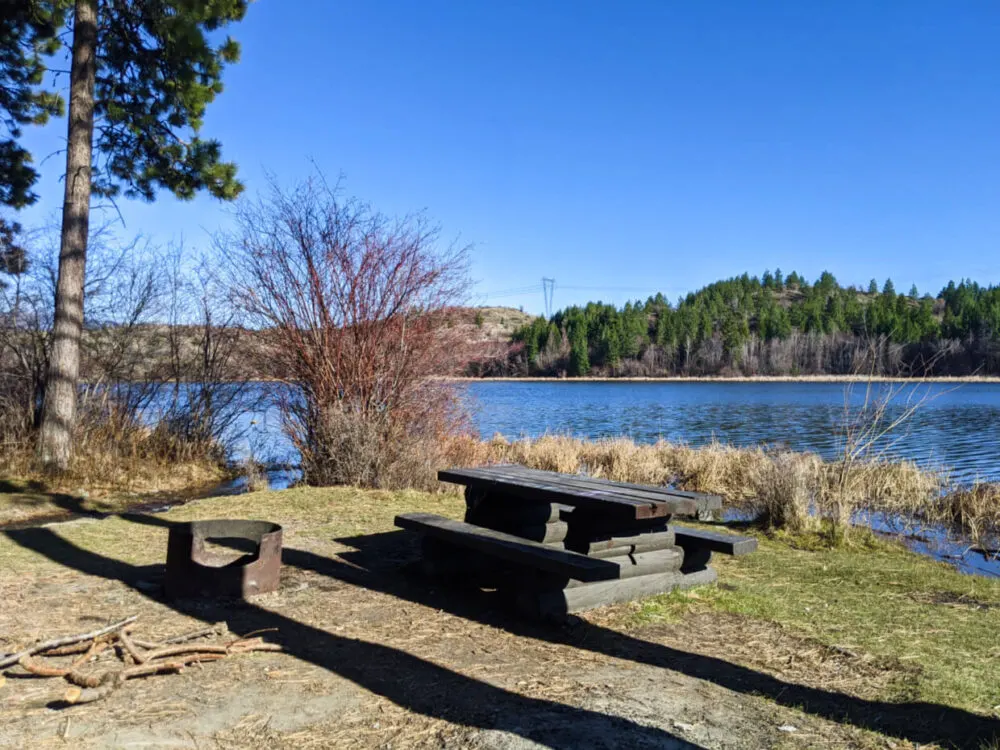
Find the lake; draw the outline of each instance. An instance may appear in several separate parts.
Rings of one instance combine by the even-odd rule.
[[[841,445],[846,401],[854,411],[866,403],[865,385],[832,383],[692,382],[476,381],[462,384],[477,430],[485,439],[497,433],[509,438],[536,437],[547,433],[566,434],[589,439],[623,436],[645,443],[662,438],[701,446],[714,440],[739,446],[765,444],[815,452],[830,459]],[[967,482],[976,478],[1000,481],[1000,384],[879,384],[872,395],[877,399],[889,397],[886,413],[890,421],[904,412],[909,404],[918,405],[913,415],[879,444],[889,456],[911,459],[928,468],[950,467],[954,478]],[[257,414],[252,439],[257,457],[294,460],[280,431],[277,413]]]

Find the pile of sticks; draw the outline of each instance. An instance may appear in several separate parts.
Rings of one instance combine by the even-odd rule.
[[[16,665],[32,674],[44,677],[62,677],[71,684],[62,698],[69,704],[89,703],[107,697],[130,679],[164,673],[179,672],[188,665],[220,660],[231,655],[257,651],[281,651],[280,645],[264,642],[259,635],[254,634],[213,643],[202,641],[208,637],[226,635],[228,631],[224,623],[158,641],[149,641],[134,636],[133,631],[138,615],[133,615],[108,626],[91,632],[44,641],[18,652],[0,657],[0,671]],[[112,654],[118,658],[99,669],[90,668],[106,654]],[[58,664],[50,658],[77,656],[69,663]]]

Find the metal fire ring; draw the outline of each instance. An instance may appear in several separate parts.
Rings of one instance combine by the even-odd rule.
[[[168,540],[165,591],[169,598],[218,597],[234,597],[241,598],[277,590],[280,578],[282,539],[282,529],[280,525],[264,521],[219,519],[184,523],[170,527]],[[213,553],[205,549],[207,541],[245,553],[237,559]]]

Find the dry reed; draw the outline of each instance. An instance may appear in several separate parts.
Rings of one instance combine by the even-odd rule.
[[[550,435],[534,439],[507,440],[499,435],[485,442],[466,437],[452,439],[445,452],[447,463],[463,466],[515,462],[532,468],[654,485],[670,485],[678,489],[722,495],[727,506],[744,510],[766,526],[800,532],[830,529],[834,537],[842,537],[851,524],[871,513],[887,514],[914,524],[940,523],[956,527],[982,545],[1000,530],[1000,485],[979,483],[968,489],[949,483],[947,476],[920,468],[914,462],[879,459],[864,461],[825,461],[815,454],[771,450],[759,447],[742,448],[716,443],[698,447],[664,441],[644,445],[625,438],[586,441],[566,436]]]
[[[74,452],[69,471],[56,478],[42,474],[37,464],[32,436],[4,443],[0,452],[0,476],[25,482],[53,491],[77,492],[82,489],[92,496],[114,493],[174,492],[208,486],[225,478],[229,472],[223,447],[213,440],[191,440],[173,431],[165,422],[151,427],[127,418],[114,409],[94,413],[82,412],[74,435]]]

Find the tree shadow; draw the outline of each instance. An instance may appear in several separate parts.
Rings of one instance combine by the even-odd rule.
[[[626,719],[541,699],[527,697],[466,676],[390,646],[339,636],[247,602],[177,600],[163,603],[185,615],[207,622],[227,621],[236,632],[269,631],[264,636],[282,645],[287,654],[328,670],[415,713],[472,728],[510,732],[554,750],[573,750],[580,747],[699,748],[665,731]],[[2,532],[19,546],[36,552],[57,563],[91,575],[122,581],[153,600],[163,601],[151,593],[151,584],[163,577],[164,565],[137,566],[83,549],[45,527]],[[325,572],[319,556],[287,549],[300,561],[328,575],[350,566],[341,563]],[[128,520],[168,527],[169,522],[129,513]]]
[[[834,721],[924,744],[937,742],[956,747],[978,749],[985,743],[1000,736],[1000,721],[950,706],[924,702],[899,702],[876,701],[782,680],[766,673],[715,658],[652,643],[575,618],[572,627],[559,627],[528,621],[512,613],[498,594],[471,588],[464,590],[428,582],[413,570],[419,557],[417,536],[400,530],[333,540],[354,550],[339,554],[339,560],[296,549],[283,550],[283,563],[502,629],[519,636],[561,644],[674,671],[714,683],[738,693],[763,696],[779,704]],[[122,517],[137,523],[167,526],[169,521],[149,515],[127,514]]]
[[[283,549],[282,563],[505,630],[514,635],[559,644],[666,669],[713,683],[737,693],[762,696],[776,703],[823,718],[922,744],[941,743],[954,747],[975,749],[1000,736],[1000,721],[954,707],[924,702],[899,702],[876,701],[791,682],[717,658],[657,644],[578,619],[569,626],[560,627],[529,621],[515,615],[497,593],[474,589],[460,590],[430,582],[416,574],[414,564],[420,556],[415,534],[399,531],[334,539],[353,550],[331,558],[292,548]],[[57,562],[146,589],[155,570],[139,568],[84,551],[50,532],[50,536],[33,538],[27,533],[43,529],[7,533],[15,542],[38,551]],[[174,523],[152,515],[128,513],[119,516],[134,523],[168,528]],[[307,652],[306,638],[342,640],[321,630],[316,637],[304,633],[291,640],[282,632],[283,640],[296,645],[290,652],[299,657],[298,648]],[[211,620],[199,602],[197,613],[190,611],[192,604],[180,602],[169,605],[193,616]],[[258,624],[257,620],[280,616],[260,611],[250,629],[274,626]],[[406,654],[406,658],[420,663],[409,667],[420,673],[422,661]],[[339,665],[326,667],[345,676]],[[365,643],[372,649],[396,650]],[[394,698],[360,681],[372,691]]]

